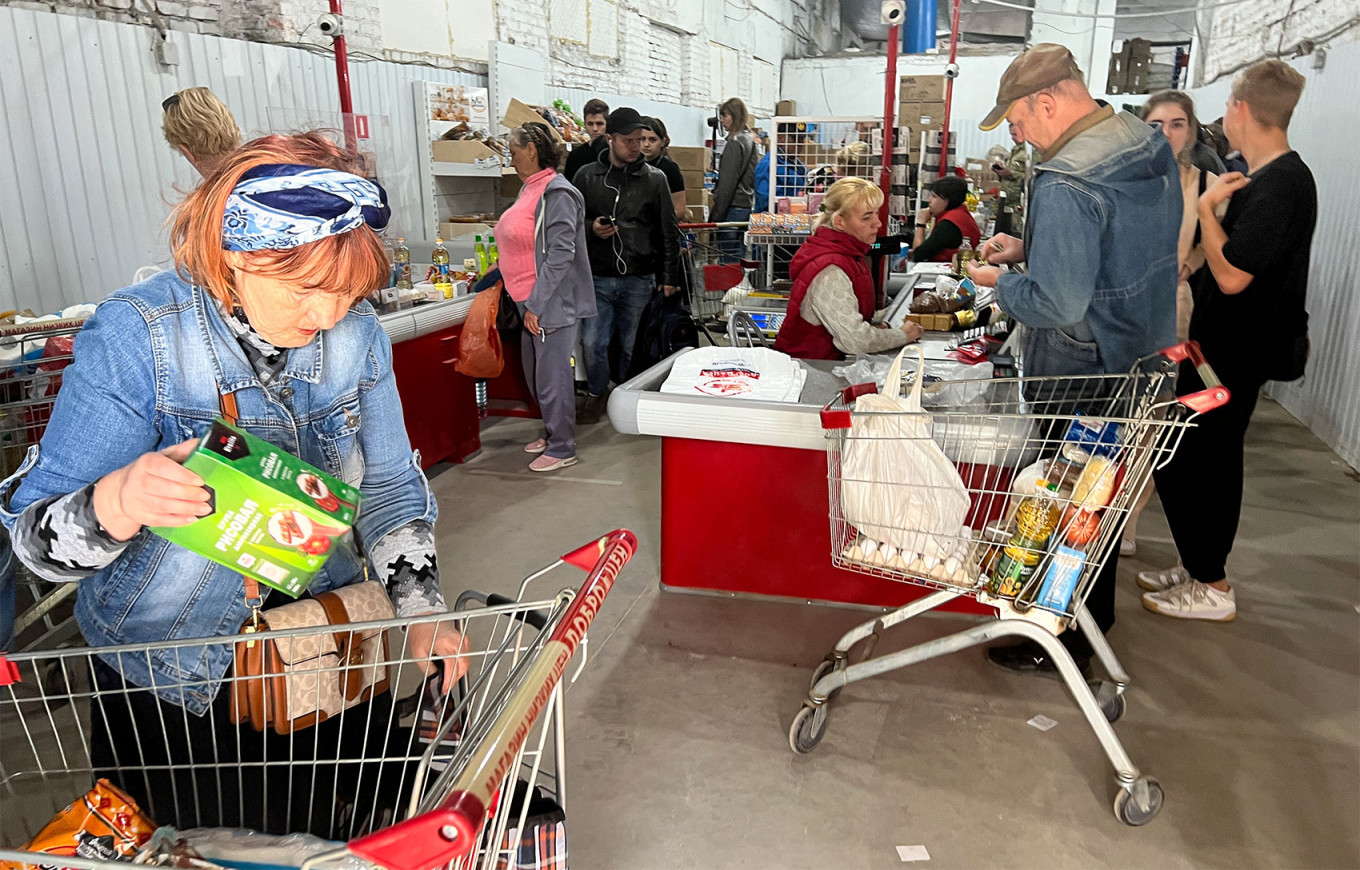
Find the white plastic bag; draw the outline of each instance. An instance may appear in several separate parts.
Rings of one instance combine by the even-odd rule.
[[[945,560],[955,548],[971,502],[960,475],[932,437],[930,415],[922,412],[920,379],[905,397],[896,395],[905,347],[895,360],[886,380],[893,393],[862,395],[856,400],[852,425],[841,456],[841,500],[846,521],[870,539],[892,545],[905,554],[917,554],[927,560]],[[918,347],[919,366],[924,366],[924,357]]]

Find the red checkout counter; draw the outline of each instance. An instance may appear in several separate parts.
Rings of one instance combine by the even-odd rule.
[[[835,364],[801,360],[808,374],[799,403],[776,403],[693,395],[662,394],[658,391],[682,351],[614,390],[608,403],[609,420],[620,433],[661,436],[661,583],[665,589],[720,595],[770,596],[819,603],[895,607],[929,593],[927,589],[832,567],[826,448],[819,415],[823,406],[847,384],[829,372]],[[944,608],[983,615],[994,611],[964,596]]]
[[[480,417],[476,394],[476,381],[457,372],[454,367],[461,331],[474,297],[467,295],[448,301],[422,305],[378,316],[392,343],[394,372],[412,447],[420,452],[423,469],[443,461],[462,463],[480,452]],[[488,382],[488,414],[509,416],[539,416],[537,408],[524,383],[517,342],[504,345],[505,367],[501,376]]]

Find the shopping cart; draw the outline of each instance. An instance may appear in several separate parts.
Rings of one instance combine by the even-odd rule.
[[[468,593],[451,614],[351,625],[357,635],[381,630],[387,638],[389,692],[304,730],[284,735],[230,724],[222,703],[211,702],[203,715],[180,714],[136,718],[136,733],[119,727],[130,709],[155,698],[117,675],[139,664],[184,662],[231,644],[251,641],[219,638],[0,657],[0,857],[0,865],[118,868],[108,854],[57,856],[21,850],[55,814],[103,777],[134,796],[154,825],[179,829],[244,828],[275,834],[310,833],[335,842],[308,855],[303,867],[351,855],[392,870],[424,870],[436,866],[516,868],[528,803],[515,806],[515,795],[544,788],[565,808],[563,675],[579,647],[584,667],[587,630],[636,547],[634,534],[621,529],[564,556],[523,581],[516,599]],[[446,695],[439,690],[443,667],[425,677],[431,651],[404,649],[400,631],[422,623],[448,624],[463,634],[467,672]],[[584,584],[545,600],[527,600],[527,585],[565,564],[589,571]],[[315,655],[318,682],[382,664],[348,665],[338,654]],[[200,695],[220,687],[189,680],[153,686],[160,698]],[[268,632],[280,642],[323,637],[311,628]],[[230,673],[219,689],[230,694],[238,679]],[[110,671],[120,685],[109,688]]]
[[[788,731],[790,746],[796,753],[811,753],[825,734],[829,704],[851,683],[1008,636],[1038,643],[1051,658],[1116,770],[1117,789],[1114,814],[1127,825],[1144,825],[1158,813],[1164,797],[1160,784],[1134,767],[1110,725],[1123,715],[1129,679],[1084,603],[1154,469],[1166,465],[1195,416],[1226,403],[1228,395],[1191,341],[1138,362],[1129,374],[946,382],[932,386],[940,402],[917,415],[878,414],[880,421],[901,426],[905,437],[934,441],[956,468],[968,498],[966,521],[956,534],[924,544],[921,529],[855,526],[846,517],[847,492],[856,498],[854,486],[872,485],[890,499],[911,485],[859,480],[842,473],[848,453],[876,446],[860,431],[878,430],[880,444],[892,442],[882,426],[868,426],[870,414],[853,411],[856,397],[876,391],[873,383],[848,388],[821,411],[827,439],[832,562],[837,567],[933,589],[930,594],[849,630],[814,671],[807,697]],[[879,636],[890,628],[965,595],[995,608],[999,617],[956,634],[874,658],[872,653]],[[1082,631],[1111,679],[1088,684],[1058,636],[1064,630]],[[1196,366],[1206,389],[1176,398],[1172,392],[1178,363],[1188,358]],[[1036,493],[1035,476],[1052,477],[1062,487],[1030,503],[1037,508],[1022,507],[1022,497]],[[1029,539],[1022,539],[1014,518],[1022,510],[1025,519],[1047,517],[1048,535],[1027,524]],[[867,640],[862,660],[850,664],[850,649]],[[889,540],[910,542],[900,549]]]
[[[684,289],[692,316],[711,344],[719,344],[718,338],[726,329],[727,314],[724,309],[723,298],[727,291],[741,283],[743,276],[742,265],[726,254],[720,242],[722,232],[739,233],[746,231],[747,222],[708,223],[680,223],[681,243],[682,277],[685,283]]]
[[[0,480],[17,470],[29,448],[40,442],[62,381],[62,370],[72,362],[74,337],[83,325],[85,318],[71,318],[0,327]],[[9,578],[0,576],[0,595],[13,595],[16,614],[12,635],[15,649],[49,649],[71,641],[77,635],[71,612],[74,584],[55,586],[41,581],[15,560],[12,585],[7,588]]]

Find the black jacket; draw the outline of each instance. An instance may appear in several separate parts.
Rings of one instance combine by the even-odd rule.
[[[572,181],[579,170],[595,162],[603,151],[607,151],[608,145],[607,136],[602,135],[589,143],[575,145],[568,154],[565,163],[563,174],[568,181]]]
[[[623,168],[613,167],[607,148],[597,161],[581,169],[572,182],[584,195],[587,246],[593,275],[606,277],[655,275],[659,284],[680,286],[680,275],[678,226],[665,174],[642,159]],[[596,217],[611,217],[619,231],[609,239],[600,239],[591,228]]]

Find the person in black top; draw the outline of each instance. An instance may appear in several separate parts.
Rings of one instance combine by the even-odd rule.
[[[593,97],[585,105],[583,109],[584,126],[591,139],[589,144],[573,146],[567,157],[563,174],[568,180],[572,180],[580,169],[597,161],[608,145],[605,129],[610,109],[604,101]]]
[[[643,116],[642,121],[648,125],[643,131],[641,143],[643,155],[649,164],[661,170],[666,177],[677,219],[682,222],[687,218],[686,188],[683,174],[678,165],[667,153],[670,140],[664,123],[659,118]]]
[[[1235,592],[1226,579],[1226,563],[1238,528],[1243,488],[1244,438],[1261,388],[1267,380],[1293,380],[1302,376],[1308,355],[1306,295],[1311,244],[1317,215],[1317,194],[1313,175],[1286,139],[1288,123],[1306,80],[1284,62],[1271,59],[1248,68],[1235,78],[1223,123],[1227,138],[1247,161],[1249,173],[1227,172],[1199,198],[1198,210],[1207,268],[1198,287],[1189,333],[1232,396],[1226,405],[1203,415],[1186,431],[1172,461],[1156,474],[1156,485],[1183,565],[1168,570],[1139,573],[1145,608],[1176,618],[1228,621],[1236,616]],[[1178,390],[1183,394],[1203,388],[1192,367],[1183,365]],[[1230,200],[1221,224],[1214,211],[1229,196]]]
[[[947,176],[938,179],[929,185],[930,195],[927,205],[918,211],[910,256],[914,262],[932,261],[949,262],[960,247],[966,235],[975,250],[981,240],[977,225],[965,209],[960,210],[966,199],[968,187],[965,180],[956,176]],[[928,237],[925,235],[926,221],[935,218],[934,228]]]

